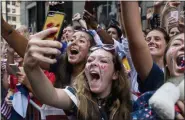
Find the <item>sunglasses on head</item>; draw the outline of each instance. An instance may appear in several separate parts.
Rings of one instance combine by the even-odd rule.
[[[91,47],[90,50],[91,52],[96,50],[99,49],[103,49],[107,51],[114,52],[115,52],[115,46],[112,44],[102,44],[104,45],[99,45]]]

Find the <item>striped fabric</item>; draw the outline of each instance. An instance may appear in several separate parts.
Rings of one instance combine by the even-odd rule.
[[[6,103],[4,100],[2,105],[1,103],[1,113],[5,118],[9,119],[11,116],[12,106],[10,106],[7,104]]]
[[[12,97],[13,97],[12,104],[12,106],[8,105],[4,99],[2,106],[1,104],[1,112],[4,117],[9,120],[23,120],[23,116],[24,118],[26,117],[27,105],[26,103],[28,103],[29,98],[27,89],[22,85],[21,84],[17,84],[16,86],[16,90],[14,91],[16,91]]]

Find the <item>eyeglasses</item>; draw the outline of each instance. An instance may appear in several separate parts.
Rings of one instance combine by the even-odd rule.
[[[90,50],[91,52],[97,50],[97,49],[101,49],[101,48],[107,51],[114,52],[115,52],[115,46],[112,44],[102,44],[104,45],[99,45],[91,47]]]

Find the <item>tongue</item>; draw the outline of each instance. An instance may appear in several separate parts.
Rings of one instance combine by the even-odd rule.
[[[184,67],[185,66],[185,62],[184,57],[178,57],[177,60],[177,65],[181,67]]]

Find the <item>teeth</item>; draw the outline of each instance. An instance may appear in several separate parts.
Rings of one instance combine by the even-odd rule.
[[[77,52],[77,49],[73,48],[70,49],[72,50],[76,50]]]
[[[94,72],[96,74],[98,72],[91,71],[93,72],[89,72],[93,74]]]

